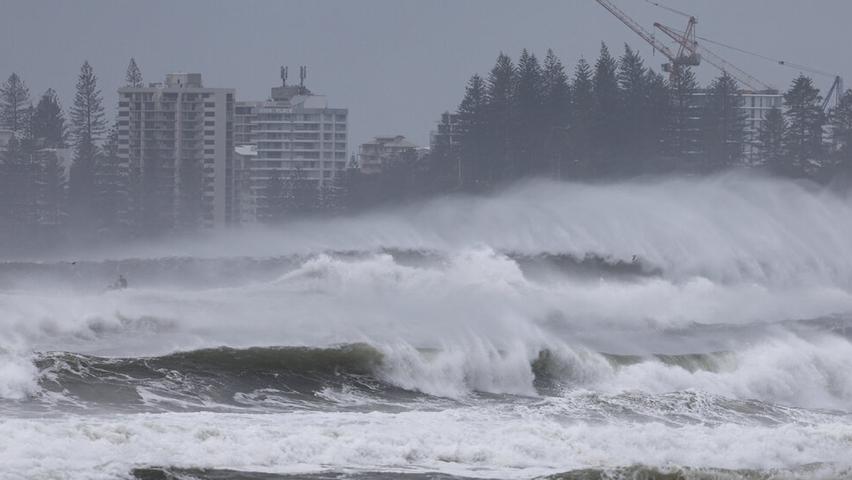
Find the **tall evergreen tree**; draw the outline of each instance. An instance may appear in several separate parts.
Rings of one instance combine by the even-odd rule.
[[[544,92],[543,73],[540,65],[535,55],[524,49],[518,61],[516,89],[515,93],[516,121],[513,131],[514,141],[514,166],[512,170],[515,176],[519,176],[531,174],[541,174],[547,171],[548,162],[542,149],[547,133],[544,124]]]
[[[625,44],[625,51],[619,61],[617,78],[620,89],[619,94],[621,114],[615,117],[612,127],[613,142],[619,146],[618,159],[620,165],[617,168],[620,173],[635,173],[641,168],[648,152],[644,152],[641,148],[644,138],[649,134],[647,126],[644,122],[648,112],[648,89],[646,83],[646,71],[643,61],[638,53]]]
[[[131,57],[127,70],[126,74],[125,85],[128,87],[143,87],[143,78],[140,70],[136,63],[134,58]]]
[[[45,148],[65,148],[67,135],[64,115],[56,93],[53,89],[48,89],[41,97],[35,109],[32,119],[32,126],[33,136],[40,145]]]
[[[639,150],[645,156],[645,164],[639,173],[657,173],[661,171],[667,171],[671,169],[671,165],[663,160],[666,155],[666,146],[665,141],[668,124],[672,110],[670,92],[667,82],[663,76],[650,69],[645,74],[645,85],[646,93],[644,114],[642,116],[642,129],[644,133],[639,140]]]
[[[595,101],[595,118],[591,127],[591,135],[595,157],[593,169],[597,175],[613,175],[617,164],[616,131],[620,114],[620,95],[617,76],[617,62],[611,55],[606,45],[602,43],[600,53],[595,65],[593,80],[593,89]]]
[[[784,136],[786,129],[786,123],[783,115],[779,108],[772,108],[766,115],[761,125],[758,133],[759,157],[761,166],[769,170],[779,174],[788,174],[792,171],[792,166],[789,161],[789,156],[785,155],[784,146]]]
[[[548,49],[544,62],[543,74],[544,104],[543,112],[545,127],[548,134],[546,155],[552,164],[552,173],[558,178],[563,178],[563,170],[568,169],[568,150],[569,140],[566,136],[571,120],[570,114],[571,102],[568,76],[562,63],[552,50]]]
[[[668,154],[672,157],[676,165],[683,167],[694,167],[693,160],[700,152],[700,113],[696,93],[699,88],[693,72],[688,66],[675,64],[670,79],[671,104],[668,129],[665,139],[665,145]]]
[[[16,73],[12,73],[8,79],[0,87],[0,123],[3,127],[23,136],[29,125],[28,111],[30,106],[29,91],[26,85]]]
[[[115,235],[128,224],[129,209],[128,205],[129,189],[129,175],[128,166],[124,164],[118,153],[118,128],[116,124],[108,132],[105,145],[96,157],[94,172],[94,188],[95,206],[100,227]]]
[[[106,129],[101,94],[97,86],[97,79],[90,64],[86,61],[82,66],[78,80],[74,104],[71,110],[71,133],[74,145],[74,159],[72,164],[69,193],[73,216],[77,219],[77,224],[90,223],[96,220],[93,216],[95,211],[96,188],[95,183],[98,148],[97,142]]]
[[[516,78],[515,66],[510,58],[501,52],[498,57],[494,66],[490,72],[487,83],[488,105],[488,129],[492,136],[491,143],[493,150],[490,154],[489,171],[486,177],[495,182],[507,178],[511,169],[510,156],[512,147],[510,139],[515,116],[514,97]]]
[[[740,165],[744,155],[745,133],[745,115],[741,109],[742,98],[735,80],[726,73],[714,80],[707,92],[706,103],[703,110],[702,121],[704,136],[704,171],[715,171]]]
[[[457,176],[459,185],[467,189],[478,189],[488,186],[492,180],[486,175],[490,171],[488,153],[487,94],[484,80],[478,75],[473,75],[467,85],[465,95],[458,108],[460,136],[460,148],[457,165]]]
[[[5,224],[5,231],[11,234],[13,239],[24,240],[32,233],[32,228],[37,224],[35,186],[36,182],[34,164],[31,155],[18,140],[15,136],[12,136],[2,154],[0,166],[0,191],[0,216]]]
[[[823,138],[823,127],[825,123],[825,116],[821,106],[822,99],[818,89],[814,86],[811,78],[801,75],[794,80],[791,87],[784,95],[784,101],[786,109],[787,129],[785,135],[785,149],[791,160],[792,175],[805,175],[818,162],[822,159],[824,153]]]
[[[568,169],[578,176],[586,176],[590,175],[592,149],[591,134],[596,112],[596,106],[591,66],[582,57],[578,63],[575,70],[571,88],[571,118],[569,135],[571,140],[571,164]]]

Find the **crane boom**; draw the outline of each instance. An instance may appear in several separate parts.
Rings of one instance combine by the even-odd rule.
[[[822,107],[823,111],[828,112],[828,108],[832,97],[833,95],[835,99],[835,106],[839,106],[841,98],[843,94],[843,79],[839,76],[835,76],[834,81],[823,101]]]
[[[664,44],[656,40],[652,34],[646,30],[634,20],[616,6],[609,0],[596,0],[597,2],[648,43],[655,49],[661,52],[672,62],[676,62],[677,56]]]
[[[740,83],[752,90],[759,90],[758,85],[768,90],[773,88],[729,62],[706,47],[694,40],[694,31],[689,36],[689,32],[681,32],[672,28],[655,22],[654,26],[660,30],[679,44],[684,49],[694,55],[699,56],[701,51],[705,54],[701,58],[723,72],[727,73]],[[731,72],[732,69],[736,73]]]
[[[695,51],[695,25],[697,21],[695,17],[679,12],[678,13],[689,17],[685,38],[692,39],[677,43],[681,44],[677,53],[675,53],[666,45],[656,39],[654,35],[646,30],[628,15],[616,6],[609,0],[595,0],[601,5],[648,43],[655,49],[660,51],[666,56],[670,63],[663,64],[663,70],[672,74],[675,70],[671,67],[675,65],[694,66],[699,65],[701,57]],[[661,6],[653,2],[648,2],[656,5]]]

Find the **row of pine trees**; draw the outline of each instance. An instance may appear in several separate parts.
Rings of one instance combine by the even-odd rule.
[[[604,43],[593,66],[581,58],[570,73],[551,49],[542,61],[525,49],[516,62],[502,52],[486,76],[475,74],[467,82],[454,127],[446,114],[439,129],[456,131],[452,145],[444,135],[425,161],[400,161],[374,176],[350,172],[340,178],[338,191],[346,208],[355,210],[448,192],[485,192],[525,177],[535,176],[578,181],[603,181],[645,175],[674,174],[703,175],[734,168],[759,170],[768,174],[793,178],[807,178],[824,183],[840,177],[852,177],[852,91],[844,92],[838,105],[826,113],[822,107],[822,97],[810,77],[799,75],[784,94],[782,107],[769,110],[759,131],[748,136],[741,87],[732,76],[723,73],[703,89],[689,68],[676,66],[671,75],[664,76],[647,67],[639,54],[626,44],[622,56],[615,58]]]
[[[460,189],[477,191],[533,174],[562,179],[620,178],[638,175],[675,172],[706,173],[737,167],[761,168],[779,175],[826,180],[841,171],[852,172],[852,91],[845,92],[839,105],[826,114],[822,108],[822,97],[811,79],[801,74],[783,96],[783,108],[770,110],[757,135],[750,142],[758,154],[746,157],[748,139],[746,114],[739,106],[744,102],[739,84],[724,73],[703,90],[688,67],[676,67],[668,79],[645,66],[639,54],[628,46],[617,60],[603,44],[594,66],[581,59],[570,76],[557,56],[549,49],[542,64],[533,53],[523,50],[516,64],[506,55],[501,53],[487,77],[472,75],[459,108],[459,141],[457,147],[436,154],[444,157],[444,168]]]
[[[55,244],[71,233],[79,237],[92,238],[129,231],[127,223],[129,171],[117,162],[117,129],[108,129],[103,100],[93,68],[86,60],[81,67],[76,86],[76,91],[67,121],[57,93],[52,88],[45,91],[34,104],[25,81],[13,72],[0,87],[0,128],[11,131],[12,135],[4,151],[0,151],[0,245],[13,246],[22,242],[39,245]],[[143,78],[135,62],[132,58],[127,74],[129,84],[141,85]],[[74,152],[69,173],[57,150],[69,148]]]

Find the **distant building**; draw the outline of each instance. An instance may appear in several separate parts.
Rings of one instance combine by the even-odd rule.
[[[167,228],[196,223],[208,227],[229,225],[238,221],[237,212],[233,200],[233,153],[234,89],[204,87],[199,73],[177,73],[167,75],[165,83],[154,83],[146,87],[125,87],[119,89],[118,133],[119,139],[118,155],[136,178],[156,178],[156,194],[162,208],[161,219]]]
[[[397,135],[393,136],[379,136],[368,142],[359,146],[358,165],[361,171],[366,174],[380,173],[384,167],[403,160],[413,160],[417,158],[419,150],[418,146],[409,141],[403,135]]]
[[[747,161],[754,163],[758,161],[760,152],[759,137],[760,129],[769,111],[775,108],[783,111],[783,95],[775,90],[765,90],[767,91],[749,92],[742,92],[743,104],[741,107],[744,110],[746,119],[746,142],[744,154]]]
[[[262,222],[275,216],[274,209],[279,208],[266,194],[275,180],[304,182],[317,189],[331,184],[336,176],[346,169],[348,154],[348,108],[329,108],[326,96],[313,94],[303,86],[289,86],[285,84],[271,89],[271,99],[261,102],[239,102],[241,119],[243,136],[241,140],[250,140],[256,147],[256,158],[247,161],[250,166],[248,175],[252,198],[256,206],[256,219]]]
[[[258,106],[259,108],[264,102],[238,101],[235,105],[234,128],[234,143],[236,146],[245,145],[253,145],[257,143],[254,134]]]
[[[457,146],[459,139],[459,130],[460,126],[459,119],[459,115],[456,113],[444,112],[436,125],[436,129],[430,132],[430,150],[436,151],[443,147],[448,148]]]
[[[235,147],[234,168],[234,184],[235,202],[236,208],[239,212],[239,216],[241,223],[252,223],[256,221],[257,217],[257,203],[254,190],[252,189],[251,178],[251,170],[257,157],[256,145],[239,145]]]
[[[746,161],[750,163],[757,163],[760,153],[759,132],[768,112],[773,108],[777,108],[783,111],[783,95],[775,90],[765,90],[763,91],[744,91],[740,92],[742,100],[741,108],[745,118],[745,142],[743,154]],[[707,90],[702,90],[695,92],[696,102],[695,114],[700,116],[701,108],[706,103]],[[695,117],[693,124],[700,128],[699,118]]]

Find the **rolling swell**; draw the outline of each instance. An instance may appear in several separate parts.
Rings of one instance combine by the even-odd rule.
[[[41,373],[40,384],[44,390],[61,394],[82,403],[121,406],[159,406],[171,410],[224,407],[257,406],[272,397],[287,399],[275,405],[287,404],[291,406],[320,403],[317,393],[329,388],[344,388],[372,392],[379,391],[386,395],[405,394],[400,390],[381,382],[373,375],[383,356],[377,350],[364,344],[350,344],[331,348],[285,347],[258,347],[239,349],[223,347],[181,352],[155,357],[125,358],[109,358],[62,352],[43,353],[34,361]]]
[[[411,401],[430,393],[427,389],[396,383],[393,368],[408,370],[412,365],[399,365],[378,348],[361,343],[324,348],[294,347],[211,348],[181,352],[156,357],[110,358],[64,352],[49,352],[38,355],[34,362],[40,373],[39,384],[43,391],[59,395],[73,405],[162,410],[189,410],[226,408],[322,408],[330,405],[329,391],[373,397],[374,400]],[[529,364],[535,390],[539,395],[556,396],[585,382],[581,364],[545,348]],[[706,354],[635,356],[599,354],[615,369],[647,362],[655,362],[689,371],[718,371],[733,363],[733,353],[718,352]],[[435,349],[418,349],[413,353],[427,364],[443,352]],[[471,393],[493,393],[488,391],[478,392],[471,387]]]

